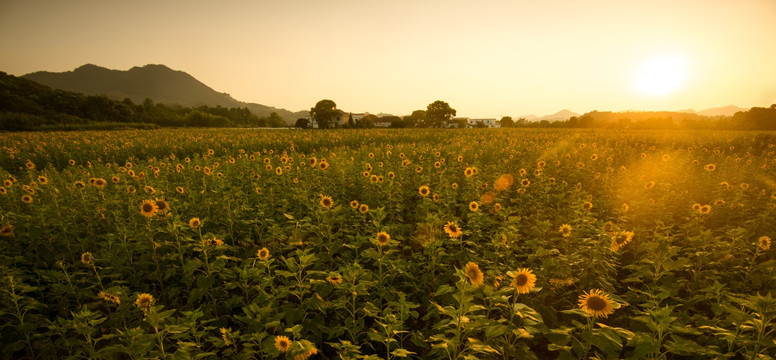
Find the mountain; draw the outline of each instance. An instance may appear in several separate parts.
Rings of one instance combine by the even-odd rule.
[[[228,94],[217,92],[185,72],[171,69],[166,66],[149,64],[142,67],[134,67],[126,71],[108,69],[92,64],[86,64],[72,71],[58,73],[41,71],[28,74],[22,77],[53,88],[82,93],[86,95],[104,95],[117,100],[128,98],[137,103],[142,103],[147,97],[157,103],[177,104],[187,107],[194,107],[202,105],[219,106],[230,108],[247,108],[258,116],[267,116],[272,112],[277,112],[287,123],[292,124],[297,118],[306,116],[308,112],[294,112],[254,103],[247,103],[236,100]]]
[[[746,108],[741,108],[733,105],[729,105],[723,107],[711,108],[697,112],[697,114],[705,116],[731,116],[738,112],[746,111],[750,110]]]
[[[571,111],[567,109],[564,109],[560,111],[553,114],[542,116],[537,116],[532,114],[530,115],[521,116],[514,119],[526,118],[525,119],[530,122],[539,122],[545,120],[552,122],[557,121],[563,121],[567,120],[571,117],[576,116],[580,116],[580,114]]]

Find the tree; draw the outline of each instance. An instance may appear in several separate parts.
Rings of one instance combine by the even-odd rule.
[[[425,125],[426,111],[424,110],[416,110],[411,113],[413,114],[404,117],[404,122],[406,127],[412,128]]]
[[[296,120],[295,127],[304,129],[308,128],[309,124],[309,120],[305,118],[300,118]]]
[[[426,113],[426,122],[427,126],[434,127],[441,127],[447,123],[452,117],[456,115],[456,109],[451,108],[449,104],[440,100],[438,100],[428,105]]]
[[[514,123],[513,119],[509,116],[504,116],[500,121],[500,126],[503,127],[511,127],[515,124]]]
[[[310,114],[313,121],[317,123],[319,128],[328,128],[331,121],[335,119],[338,113],[336,107],[336,103],[331,100],[325,99],[318,102],[315,107],[311,109]]]

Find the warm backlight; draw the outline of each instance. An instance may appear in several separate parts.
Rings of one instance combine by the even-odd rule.
[[[682,86],[686,79],[686,62],[681,58],[674,56],[661,56],[652,58],[643,63],[638,72],[636,85],[641,92],[647,95],[658,96],[671,94]]]

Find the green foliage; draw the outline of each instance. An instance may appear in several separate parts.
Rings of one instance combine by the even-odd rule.
[[[444,130],[432,129],[324,131],[222,129],[150,130],[0,133],[0,357],[4,358],[143,358],[542,359],[630,358],[639,359],[768,358],[774,351],[776,312],[772,218],[776,213],[776,195],[772,186],[776,140],[770,133],[601,131],[497,129]],[[517,280],[527,269],[537,278],[531,287]],[[589,301],[594,288],[603,297]]]

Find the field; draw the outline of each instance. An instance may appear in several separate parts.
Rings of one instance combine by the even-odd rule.
[[[664,359],[770,359],[776,352],[776,261],[770,238],[776,237],[776,134],[749,132],[656,132],[489,129],[475,130],[206,130],[198,129],[0,134],[0,342],[3,358],[48,359],[238,358],[445,359],[645,358]]]

